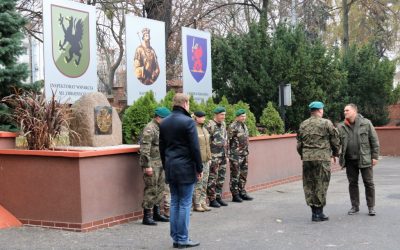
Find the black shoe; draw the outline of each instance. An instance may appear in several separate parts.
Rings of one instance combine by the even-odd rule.
[[[169,219],[166,217],[162,215],[161,215],[160,211],[160,207],[156,205],[155,205],[153,209],[153,219],[154,221],[165,222],[169,222]]]
[[[242,194],[240,196],[241,199],[249,201],[254,199],[253,198],[253,197],[250,196],[246,193]]]
[[[214,200],[210,201],[210,202],[209,206],[212,207],[216,208],[220,208],[221,205],[215,200]]]
[[[357,206],[352,206],[352,208],[348,211],[348,215],[353,215],[359,212],[359,207]]]
[[[154,226],[158,224],[152,219],[151,209],[144,209],[144,214],[142,224],[147,225],[149,225]]]
[[[195,247],[200,245],[200,242],[197,242],[190,240],[187,243],[183,244],[177,244],[177,248],[179,249],[188,248]]]
[[[173,248],[178,248],[178,245],[180,244],[176,243],[173,243]]]
[[[237,194],[235,195],[233,195],[232,202],[236,202],[240,203],[243,202],[243,201],[239,195]]]
[[[368,207],[369,211],[368,215],[371,216],[375,216],[376,215],[376,211],[375,213],[374,207],[369,207],[369,209]]]
[[[228,204],[224,202],[221,198],[216,198],[216,201],[222,206],[228,206]]]

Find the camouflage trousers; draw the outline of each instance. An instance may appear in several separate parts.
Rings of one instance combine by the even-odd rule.
[[[153,167],[153,175],[149,176],[145,174],[143,176],[145,186],[144,189],[144,194],[142,206],[145,209],[152,209],[154,205],[160,205],[162,201],[164,189],[165,187],[165,176],[164,171],[162,167]]]
[[[164,210],[169,210],[170,206],[170,193],[169,184],[165,184],[167,183],[163,184],[165,185],[163,195],[164,202],[163,205]]]
[[[242,195],[246,194],[245,186],[247,181],[248,169],[248,156],[239,156],[235,159],[230,159],[230,190],[233,196],[234,195],[240,194]]]
[[[198,180],[196,184],[194,189],[193,202],[195,205],[206,204],[207,192],[207,188],[209,176],[209,162],[203,162],[203,176],[201,180]]]
[[[306,202],[308,206],[323,207],[326,205],[326,196],[330,180],[331,173],[330,170],[330,161],[303,161],[303,187],[305,195]]]
[[[210,201],[214,200],[217,198],[221,198],[223,185],[225,180],[226,168],[227,160],[226,162],[226,157],[213,157],[211,161],[209,174],[207,190],[207,194]]]

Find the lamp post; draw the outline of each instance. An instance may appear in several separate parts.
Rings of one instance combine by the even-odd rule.
[[[286,113],[286,109],[284,108],[292,105],[291,90],[291,84],[289,84],[281,83],[279,86],[279,105],[281,113],[281,117],[284,123],[285,131],[287,130]]]

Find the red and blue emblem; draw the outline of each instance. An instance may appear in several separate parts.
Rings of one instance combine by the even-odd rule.
[[[187,57],[189,67],[191,74],[196,81],[199,82],[202,80],[205,75],[207,68],[207,39],[187,35]]]

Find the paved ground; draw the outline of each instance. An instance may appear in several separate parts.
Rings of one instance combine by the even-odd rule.
[[[373,217],[368,216],[365,202],[364,189],[360,188],[362,203],[360,214],[352,216],[347,216],[347,211],[350,207],[347,189],[347,181],[344,170],[333,174],[329,189],[327,206],[325,210],[330,217],[330,221],[326,222],[313,223],[310,219],[310,210],[305,204],[301,181],[283,185],[252,193],[256,200],[239,204],[230,202],[228,207],[216,209],[208,213],[194,213],[191,222],[191,234],[193,239],[198,240],[202,243],[197,249],[353,249],[400,249],[400,158],[388,157],[383,157],[375,169],[377,215]],[[28,227],[0,230],[0,249],[172,249],[172,243],[169,237],[169,226],[167,222],[156,227],[142,226],[139,221],[110,228],[87,233],[77,233]]]

